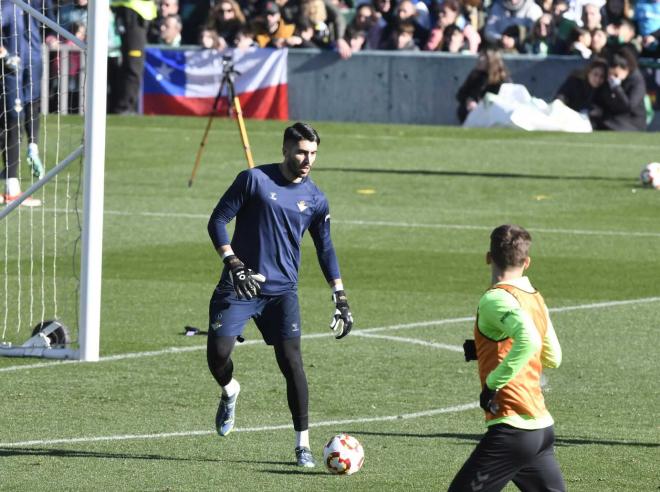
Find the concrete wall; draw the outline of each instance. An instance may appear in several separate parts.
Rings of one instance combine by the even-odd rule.
[[[361,52],[346,60],[341,60],[337,54],[329,52],[290,49],[288,59],[289,109],[290,119],[422,124],[457,124],[455,93],[476,63],[476,56],[418,52]],[[517,56],[513,58],[505,57],[505,64],[509,68],[513,81],[525,85],[533,96],[551,101],[561,84],[570,72],[585,65],[583,60],[564,57],[549,57]],[[660,127],[660,119],[657,115],[653,127]]]

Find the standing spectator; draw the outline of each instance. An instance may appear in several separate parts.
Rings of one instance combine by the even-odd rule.
[[[444,37],[444,31],[451,26],[455,26],[460,29],[464,38],[468,45],[469,52],[476,54],[478,50],[481,40],[479,34],[461,13],[461,7],[458,0],[445,0],[441,5],[439,9],[437,21],[435,26],[431,31],[425,46],[425,50],[434,50],[441,49]]]
[[[304,17],[299,19],[295,28],[294,35],[286,39],[287,46],[297,48],[319,48],[320,46],[315,43],[315,27],[309,19]]]
[[[308,22],[312,28],[312,36],[310,40],[315,47],[328,48],[335,39],[328,22],[328,15],[325,2],[322,0],[303,0],[300,6],[299,21]]]
[[[554,33],[554,26],[552,14],[544,13],[534,24],[532,31],[528,37],[525,46],[525,52],[531,54],[545,56],[553,52],[555,44]]]
[[[205,28],[200,31],[199,39],[199,43],[203,49],[222,50],[226,48],[226,43],[223,38],[220,38],[217,32],[213,29],[209,29]]]
[[[179,0],[160,0],[158,7],[158,14],[155,20],[150,23],[147,35],[147,42],[151,44],[157,44],[161,43],[161,27],[167,17],[171,15],[179,15]]]
[[[363,3],[357,7],[353,18],[347,27],[344,38],[351,46],[351,40],[354,40],[355,46],[359,46],[358,51],[364,49],[378,49],[378,42],[373,46],[369,43],[370,39],[369,34],[373,29],[377,29],[376,25],[378,18],[372,5],[367,3]],[[360,36],[364,36],[364,41],[359,41]]]
[[[393,25],[395,12],[391,0],[373,0],[374,14],[374,26],[368,31],[367,46],[371,49],[381,49],[383,45],[387,43],[387,40],[384,35],[387,27],[392,24]]]
[[[500,39],[499,48],[503,54],[517,54],[524,53],[524,48],[523,43],[526,36],[526,31],[524,27],[516,24],[512,24],[505,29],[502,34]]]
[[[211,10],[206,25],[207,29],[214,29],[217,33],[219,37],[223,38],[227,46],[234,46],[236,41],[236,36],[239,30],[246,25],[246,19],[238,3],[234,0],[220,0]]]
[[[468,113],[474,109],[487,92],[497,94],[503,82],[510,82],[510,78],[499,51],[488,49],[479,55],[476,67],[471,71],[459,90],[456,96],[459,103],[457,114],[460,122],[463,123],[467,117]]]
[[[575,26],[569,39],[570,44],[567,55],[579,56],[585,59],[588,59],[593,55],[589,47],[591,44],[591,36],[590,31],[585,28]]]
[[[146,39],[149,22],[155,18],[157,13],[156,6],[153,0],[111,0],[111,6],[114,12],[118,30],[120,34],[122,43],[122,55],[119,70],[122,83],[118,96],[109,112],[123,114],[133,114],[137,112],[139,95],[144,69],[144,63]]]
[[[147,43],[152,44],[158,44],[161,42],[160,35],[160,28],[165,20],[170,15],[179,15],[179,0],[161,0],[158,4],[158,15],[153,21],[149,23],[149,29],[147,29]]]
[[[565,105],[578,112],[590,114],[595,110],[594,99],[596,94],[607,78],[609,68],[607,63],[604,59],[595,58],[589,62],[586,68],[572,73],[563,83],[559,89],[556,98],[561,100]]]
[[[409,24],[413,26],[413,37],[414,43],[418,48],[426,45],[428,39],[429,31],[417,20],[418,12],[412,0],[401,0],[397,6],[395,11],[395,15],[390,23],[386,26],[381,35],[382,36],[381,43],[384,41],[390,49],[397,49],[392,46],[399,44],[396,42],[392,43],[394,38],[408,30],[407,26],[403,31],[398,27],[403,23]]]
[[[72,0],[74,1],[62,2],[58,2],[59,19],[58,23],[71,33],[74,33],[74,29],[73,25],[74,23],[86,25],[87,23],[88,11],[87,13],[88,0]]]
[[[255,40],[255,35],[251,28],[246,25],[239,30],[236,35],[235,40],[235,47],[240,50],[244,51],[258,46]]]
[[[581,17],[581,23],[584,28],[590,31],[599,28],[603,27],[602,21],[602,17],[601,12],[597,4],[592,3],[588,3],[584,5]]]
[[[173,14],[175,15],[168,15],[161,24],[160,29],[161,30],[160,37],[160,44],[171,47],[181,47],[182,31],[182,22],[179,15]]]
[[[74,43],[67,39],[64,44],[69,48],[68,55],[69,60],[68,75],[68,109],[69,113],[79,113],[82,108],[81,91],[81,53]],[[76,37],[82,41],[86,40],[86,25],[81,23],[73,23],[71,27]]]
[[[566,10],[563,15],[565,19],[573,22],[582,27],[584,19],[584,10],[587,5],[594,5],[598,12],[599,22],[601,17],[600,10],[605,4],[606,0],[568,0],[568,5]]]
[[[120,68],[121,66],[121,38],[117,26],[114,13],[111,8],[109,11],[108,42],[107,72],[108,82],[107,108],[112,108],[112,103],[118,96],[122,85]]]
[[[609,62],[609,67],[607,83],[603,85],[596,95],[595,102],[603,111],[602,116],[592,118],[592,124],[598,129],[625,131],[644,131],[646,127],[646,112],[645,108],[646,84],[643,76],[639,69],[635,55],[627,47],[620,47],[613,54]]]
[[[182,44],[187,45],[193,45],[199,42],[199,37],[200,31],[205,25],[210,10],[217,2],[213,0],[179,0],[179,10],[177,13],[181,16],[183,24],[182,39]]]
[[[606,26],[610,24],[620,24],[623,19],[632,19],[634,15],[634,11],[629,0],[606,0],[605,5],[601,8],[602,24]]]
[[[642,56],[653,58],[660,58],[660,0],[636,0],[634,12],[634,17],[637,23],[640,35],[642,39]]]
[[[273,47],[280,48],[285,46],[286,42],[286,38],[293,36],[295,29],[295,25],[286,23],[282,18],[278,4],[273,1],[268,1],[265,5],[261,15],[257,20],[255,24],[256,32],[256,41],[260,47]]]
[[[468,54],[470,53],[468,45],[462,30],[455,25],[451,25],[446,28],[443,37],[441,51],[456,54]]]
[[[386,49],[401,51],[416,51],[420,49],[414,41],[415,26],[412,22],[405,20],[404,21],[398,22],[395,29],[390,36],[390,39]]]
[[[367,36],[367,32],[353,27],[349,26],[346,31],[345,35],[345,39],[349,45],[352,53],[358,52],[364,49],[368,49],[366,46]]]
[[[504,32],[509,26],[514,25],[522,26],[526,33],[530,31],[533,25],[543,14],[541,7],[532,0],[495,0],[489,11],[484,31],[486,40],[491,44],[495,44],[499,42]]]
[[[591,31],[591,43],[590,48],[593,56],[605,58],[605,51],[608,41],[606,32],[602,28],[598,28]]]

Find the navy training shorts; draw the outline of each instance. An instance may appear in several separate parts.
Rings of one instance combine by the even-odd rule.
[[[301,337],[301,326],[300,311],[297,292],[292,291],[277,295],[261,295],[249,300],[237,298],[235,292],[220,291],[216,289],[210,301],[209,312],[209,336],[238,336],[242,334],[248,321],[253,319],[267,345],[272,345],[283,340]]]

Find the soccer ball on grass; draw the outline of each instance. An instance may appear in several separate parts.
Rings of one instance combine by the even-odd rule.
[[[640,174],[640,179],[643,186],[647,187],[651,187],[656,189],[660,189],[660,163],[655,162],[645,165]]]
[[[323,454],[324,463],[330,473],[340,475],[350,475],[358,471],[362,467],[364,460],[364,451],[362,446],[357,439],[347,434],[338,434],[331,438],[324,447]]]

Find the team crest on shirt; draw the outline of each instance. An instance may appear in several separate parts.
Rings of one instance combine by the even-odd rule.
[[[301,212],[302,212],[308,208],[304,200],[302,200],[297,202],[297,205],[300,211]]]
[[[269,198],[274,201],[278,200],[277,199],[277,193],[275,192],[270,192],[270,194]]]

